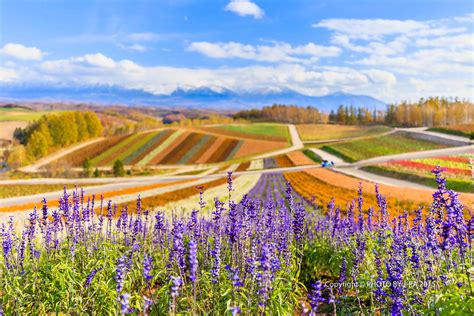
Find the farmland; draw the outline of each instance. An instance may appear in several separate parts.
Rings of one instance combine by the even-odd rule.
[[[390,128],[383,126],[352,126],[348,125],[328,124],[302,124],[297,126],[298,132],[300,136],[303,141],[317,141],[350,138],[365,136],[371,136],[384,133],[390,131]]]
[[[22,108],[8,108],[0,107],[0,122],[5,121],[33,121],[38,119],[42,117],[43,115],[57,113],[63,111],[36,111],[28,109]]]
[[[93,166],[109,166],[119,159],[123,161],[125,165],[145,166],[150,165],[180,165],[210,163],[216,163],[238,159],[261,153],[283,148],[287,145],[283,142],[249,139],[243,139],[220,136],[184,129],[164,129],[151,131],[122,136],[109,137],[99,142],[90,145],[77,152],[71,153],[62,159],[73,167],[80,167],[87,158]]]
[[[471,159],[474,159],[474,155],[462,155],[458,156],[448,156],[420,159],[394,161],[367,167],[365,167],[366,170],[378,174],[399,179],[403,179],[422,184],[435,188],[437,185],[432,176],[431,170],[436,166],[440,166],[446,169],[444,173],[448,181],[448,188],[454,190],[461,192],[474,192],[474,188],[472,178],[472,166]]]
[[[346,161],[351,162],[362,160],[374,157],[395,154],[399,154],[408,152],[444,148],[448,146],[437,143],[417,139],[410,136],[410,134],[402,132],[397,132],[397,133],[389,135],[351,141],[347,142],[325,145],[320,148],[343,159]]]
[[[203,130],[213,132],[224,135],[245,138],[249,138],[263,140],[282,142],[288,142],[290,137],[289,136],[288,129],[286,125],[273,124],[268,124],[261,123],[257,124],[250,124],[228,125],[221,125],[213,127],[204,127]]]

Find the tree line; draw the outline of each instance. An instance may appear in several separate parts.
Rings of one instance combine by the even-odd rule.
[[[474,104],[466,101],[461,101],[457,99],[451,100],[444,98],[432,97],[434,98],[422,99],[415,103],[402,102],[396,105],[389,105],[386,112],[385,119],[386,124],[391,125],[408,127],[433,126],[441,126],[463,124],[470,124],[474,123]]]
[[[385,125],[405,127],[435,126],[439,126],[474,123],[474,104],[466,101],[461,101],[457,99],[452,100],[445,98],[433,97],[435,98],[421,99],[417,102],[404,102],[397,104],[391,104],[387,106],[386,110],[371,109],[367,107],[360,107],[340,105],[336,111],[332,110],[328,115],[311,106],[303,107],[292,105],[285,105],[277,104],[260,109],[242,110],[233,115],[233,119],[243,119],[255,122],[264,121],[299,124],[307,124],[326,123],[350,125]]]
[[[8,160],[21,165],[30,160],[43,157],[54,149],[63,147],[92,138],[97,137],[102,135],[103,129],[102,123],[96,114],[92,112],[71,111],[62,113],[48,114],[43,116],[38,120],[32,123],[25,128],[16,128],[14,132],[14,139],[20,143],[9,156]]]
[[[237,120],[241,119],[253,121],[266,121],[296,124],[308,124],[325,123],[327,120],[327,115],[321,112],[316,107],[302,107],[294,105],[289,105],[275,104],[271,106],[266,106],[261,109],[255,109],[239,111],[232,117]]]

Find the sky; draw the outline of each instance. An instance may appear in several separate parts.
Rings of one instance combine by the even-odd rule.
[[[178,87],[186,89],[208,87],[218,91],[225,89],[237,91],[278,91],[289,89],[308,95],[323,95],[339,91],[370,95],[388,102],[397,102],[431,96],[459,97],[474,100],[474,1],[446,0],[294,0],[290,1],[202,0],[135,1],[41,0],[1,0],[0,5],[0,85],[115,85],[127,88],[140,89],[157,94],[169,94]]]

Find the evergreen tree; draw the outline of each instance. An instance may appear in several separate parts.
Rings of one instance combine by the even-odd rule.
[[[113,172],[114,176],[119,177],[123,177],[125,174],[124,164],[123,164],[122,160],[119,159],[115,161],[113,167]]]

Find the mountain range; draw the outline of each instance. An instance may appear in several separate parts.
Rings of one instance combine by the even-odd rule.
[[[239,110],[241,109],[260,108],[267,105],[278,104],[305,106],[314,106],[323,111],[328,112],[336,109],[340,105],[352,105],[357,107],[362,106],[372,109],[385,109],[386,103],[373,97],[365,95],[358,95],[341,92],[337,92],[322,96],[308,96],[289,89],[278,91],[272,91],[238,92],[226,89],[213,89],[206,87],[191,89],[178,88],[169,95],[155,94],[139,89],[127,89],[117,86],[102,85],[84,86],[19,85],[4,84],[0,88],[0,100],[7,101],[56,101],[87,102],[103,104],[125,104],[131,106],[161,106],[187,108]]]

